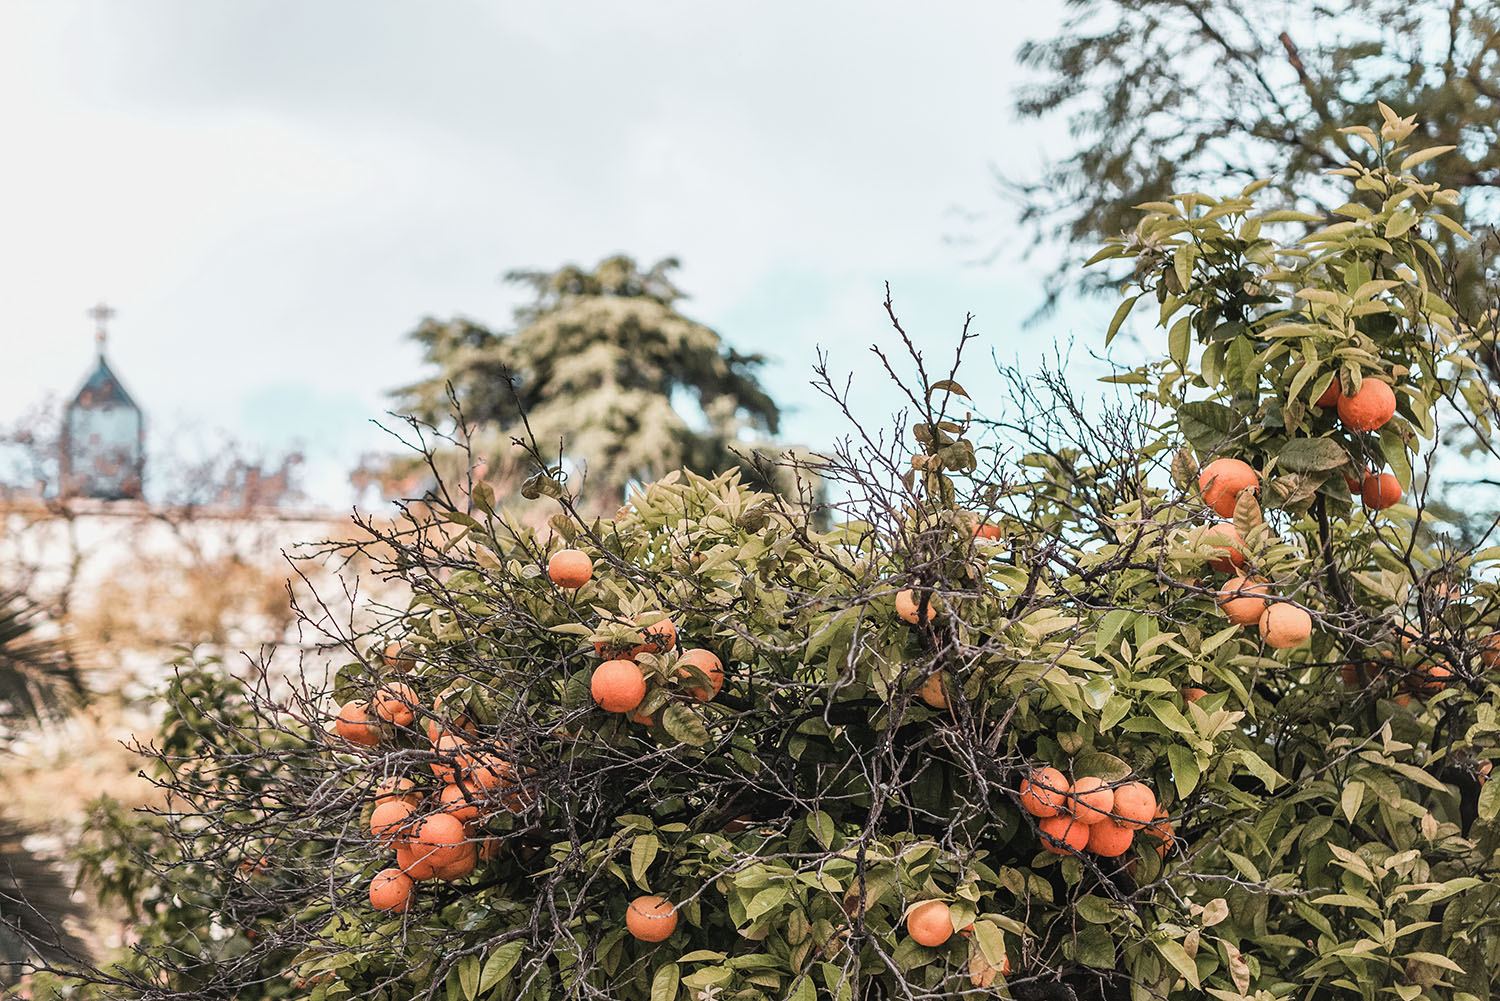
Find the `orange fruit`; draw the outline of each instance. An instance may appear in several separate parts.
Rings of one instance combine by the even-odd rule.
[[[1245,544],[1243,538],[1232,523],[1226,521],[1212,527],[1205,536],[1205,540],[1214,546],[1216,550],[1223,552],[1224,556],[1209,561],[1210,567],[1221,572],[1232,572],[1245,564],[1244,548]]]
[[[1377,379],[1367,377],[1362,380],[1359,391],[1349,396],[1342,396],[1336,405],[1340,420],[1348,430],[1360,432],[1376,431],[1389,421],[1396,411],[1396,397],[1391,386]]]
[[[626,922],[628,932],[639,940],[654,943],[664,941],[673,933],[677,924],[677,911],[670,902],[659,896],[648,895],[635,898],[627,907]]]
[[[395,683],[382,687],[376,694],[374,700],[374,710],[379,717],[397,726],[407,726],[413,721],[415,709],[418,703],[416,693],[411,687],[401,683]]]
[[[1069,785],[1064,775],[1057,769],[1048,766],[1033,770],[1028,778],[1023,780],[1020,787],[1020,801],[1023,808],[1029,813],[1038,818],[1056,817],[1065,805]]]
[[[1413,693],[1422,696],[1437,694],[1446,688],[1452,673],[1446,666],[1437,664],[1420,667],[1408,678],[1406,688]]]
[[[467,781],[462,781],[445,785],[438,798],[438,809],[457,817],[460,821],[471,822],[479,818],[481,804],[485,798],[485,790]]]
[[[629,720],[638,724],[649,727],[655,725],[655,716],[636,710],[628,714]]]
[[[1479,766],[1479,783],[1482,787],[1488,780],[1493,768],[1493,761],[1489,760],[1485,760]]]
[[[466,749],[470,746],[467,741],[455,735],[446,734],[440,736],[434,747],[434,753],[441,759],[430,764],[430,768],[437,777],[445,782],[455,781],[455,769],[467,766],[471,759]]]
[[[949,905],[942,900],[928,900],[914,906],[907,914],[906,923],[908,934],[920,945],[932,947],[941,945],[951,937],[954,932]]]
[[[1066,814],[1061,814],[1039,820],[1038,826],[1044,848],[1053,854],[1065,855],[1081,851],[1086,848],[1089,838],[1089,826]]]
[[[377,787],[374,798],[377,806],[394,801],[403,801],[414,807],[421,802],[421,793],[415,790],[415,783],[409,778],[392,776],[383,779]]]
[[[579,589],[593,577],[593,561],[584,553],[575,549],[565,549],[556,553],[549,559],[547,567],[548,574],[553,583],[562,588],[569,589]]]
[[[1258,622],[1268,603],[1260,595],[1269,594],[1268,589],[1264,583],[1248,581],[1244,576],[1229,579],[1218,593],[1218,604],[1230,622],[1239,625],[1249,625]]]
[[[676,646],[677,630],[672,620],[658,611],[641,613],[634,622],[639,625],[654,618],[659,620],[642,628],[648,641],[633,648],[631,652],[632,657],[645,653],[662,654]]]
[[[471,842],[464,846],[464,850],[459,857],[448,863],[434,868],[434,874],[437,879],[449,882],[464,878],[472,874],[477,866],[477,846]]]
[[[451,814],[437,813],[423,820],[408,841],[419,859],[429,862],[435,871],[464,856],[467,846],[467,833],[463,822]]]
[[[400,869],[388,868],[377,873],[370,883],[369,898],[372,907],[378,910],[396,913],[403,913],[408,909],[414,893],[414,884],[412,878]]]
[[[1159,856],[1164,857],[1174,844],[1174,828],[1165,810],[1158,810],[1153,823],[1144,828],[1143,832],[1157,842],[1156,849]]]
[[[488,861],[498,856],[504,845],[502,838],[491,836],[481,840],[477,846],[477,857],[480,862]]]
[[[351,700],[341,707],[335,719],[335,732],[347,741],[364,746],[373,746],[379,742],[378,724],[370,719],[365,702]]]
[[[512,784],[515,778],[515,769],[510,761],[498,755],[488,753],[471,757],[465,764],[464,778],[478,788],[494,789],[503,785]]]
[[[1086,846],[1087,850],[1102,857],[1114,858],[1123,854],[1133,842],[1134,830],[1130,827],[1118,824],[1113,821],[1105,821],[1090,826]]]
[[[1243,490],[1258,488],[1259,477],[1253,468],[1241,460],[1229,458],[1220,458],[1211,462],[1200,471],[1199,484],[1204,501],[1223,518],[1232,518],[1238,497]]]
[[[1374,510],[1383,510],[1401,501],[1404,495],[1399,481],[1392,473],[1366,474],[1361,484],[1360,493],[1365,507]]]
[[[456,689],[451,688],[436,697],[433,702],[432,717],[426,721],[426,731],[429,741],[435,745],[442,735],[449,733],[465,733],[472,737],[477,734],[477,727],[467,714],[462,714],[445,721],[445,697],[453,698],[458,695]]]
[[[1334,379],[1318,398],[1315,402],[1315,406],[1324,407],[1336,406],[1342,398],[1340,382],[1336,374]]]
[[[629,712],[635,709],[646,696],[646,684],[640,669],[633,661],[616,659],[604,662],[595,669],[591,677],[591,694],[594,700],[601,708],[611,712]]]
[[[1296,647],[1307,641],[1312,632],[1312,620],[1308,611],[1288,602],[1275,602],[1267,605],[1260,619],[1259,626],[1263,639],[1267,645],[1277,649],[1288,649]]]
[[[1114,798],[1113,811],[1115,823],[1131,829],[1142,829],[1154,819],[1158,806],[1155,794],[1146,784],[1136,781],[1132,781],[1114,788]]]
[[[948,700],[944,685],[944,673],[940,671],[929,676],[920,687],[917,694],[921,700],[929,706],[936,709],[944,709],[948,707]]]
[[[375,807],[370,819],[370,832],[382,846],[389,847],[393,841],[408,831],[410,818],[415,811],[413,806],[403,801],[394,800]]]
[[[724,673],[722,664],[718,657],[706,649],[697,648],[684,652],[678,662],[698,669],[707,675],[711,688],[699,683],[685,690],[700,702],[709,702],[723,689]],[[694,677],[689,670],[678,669],[677,678],[689,679]]]
[[[973,534],[975,537],[993,541],[1001,539],[1001,531],[999,526],[985,523],[974,526]]]
[[[419,852],[410,843],[403,841],[396,844],[396,858],[397,866],[414,880],[420,881],[433,878],[435,874],[435,868],[425,856],[425,851]]]
[[[1500,666],[1500,633],[1490,633],[1480,639],[1478,644],[1480,661],[1483,667],[1488,670],[1492,670]]]
[[[1196,702],[1208,694],[1206,690],[1196,687],[1188,687],[1181,689],[1180,693],[1185,703],[1192,703]]]
[[[1077,820],[1087,826],[1106,820],[1112,811],[1114,802],[1114,792],[1103,779],[1092,776],[1085,776],[1073,783],[1068,800],[1068,808]]]
[[[899,617],[910,624],[919,624],[919,599],[912,589],[903,589],[895,595],[895,608]],[[931,622],[937,613],[929,596],[925,617],[925,621]]]
[[[404,646],[398,641],[393,640],[383,648],[381,656],[385,666],[399,673],[408,673],[416,668],[415,650],[410,647]]]

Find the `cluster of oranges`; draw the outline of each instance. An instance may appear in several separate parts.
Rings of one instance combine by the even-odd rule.
[[[1241,575],[1232,577],[1218,593],[1218,604],[1228,619],[1238,625],[1257,624],[1266,645],[1279,649],[1289,649],[1300,645],[1311,636],[1312,616],[1303,608],[1288,601],[1270,601],[1268,584],[1259,579]],[[1222,518],[1231,518],[1242,491],[1256,489],[1259,477],[1249,465],[1238,459],[1222,458],[1209,463],[1200,473],[1199,484],[1204,499]],[[1210,560],[1210,567],[1221,572],[1233,573],[1245,564],[1244,540],[1231,521],[1223,521],[1210,530],[1209,539],[1224,555]]]
[[[643,654],[666,654],[677,646],[678,630],[671,618],[660,612],[645,612],[634,620],[644,634],[644,642],[629,646],[613,646],[603,641],[595,642],[595,652],[603,659],[590,676],[590,691],[594,702],[606,711],[627,714],[632,721],[651,726],[655,721],[652,716],[637,711],[648,695],[647,678],[636,658]],[[718,657],[709,650],[698,648],[682,652],[676,662],[676,677],[686,683],[683,694],[700,702],[709,702],[719,694],[724,684],[724,668]],[[592,579],[593,565],[587,554],[575,549],[565,549],[552,556],[548,564],[549,577],[558,587],[576,590]]]
[[[1395,415],[1396,399],[1392,386],[1373,378],[1363,378],[1359,391],[1350,396],[1343,396],[1339,381],[1336,377],[1315,403],[1321,407],[1336,407],[1341,422],[1348,430],[1361,433],[1378,431]],[[1372,510],[1382,510],[1399,502],[1403,495],[1399,480],[1391,473],[1375,473],[1365,469],[1356,477],[1345,473],[1344,478],[1352,494],[1359,494],[1365,506]]]
[[[368,703],[352,700],[341,707],[333,724],[336,733],[351,743],[368,747],[378,745],[386,734],[415,726],[419,714],[428,717],[424,730],[436,758],[429,766],[438,783],[424,792],[410,777],[390,777],[379,783],[368,833],[381,848],[394,849],[397,866],[380,871],[369,884],[370,904],[378,910],[402,913],[408,909],[417,882],[432,878],[451,882],[469,876],[480,862],[492,857],[499,851],[499,840],[478,834],[485,821],[502,809],[519,813],[530,803],[530,794],[519,784],[513,764],[501,755],[474,747],[477,728],[465,715],[446,725],[442,694],[437,697],[430,709],[421,703],[411,685],[393,681],[382,686]],[[387,666],[404,673],[414,669],[415,657],[398,643],[391,643],[381,655]]]
[[[1071,783],[1057,768],[1046,766],[1034,769],[1020,785],[1019,796],[1022,807],[1036,819],[1044,848],[1056,854],[1065,855],[1086,851],[1107,858],[1120,857],[1131,847],[1136,831],[1144,831],[1157,840],[1157,851],[1164,855],[1174,835],[1165,811],[1159,810],[1154,792],[1139,780],[1110,784],[1100,777],[1084,776]]]

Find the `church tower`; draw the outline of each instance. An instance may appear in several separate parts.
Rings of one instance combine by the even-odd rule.
[[[64,413],[61,447],[61,482],[63,495],[107,500],[142,499],[144,460],[144,416],[105,359],[106,324],[115,311],[101,303],[87,313],[96,322],[97,364]]]

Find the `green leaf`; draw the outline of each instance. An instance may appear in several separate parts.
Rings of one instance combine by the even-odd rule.
[[[1089,925],[1077,931],[1075,959],[1081,964],[1100,969],[1114,969],[1116,965],[1116,956],[1114,942],[1107,929],[1099,925]]]
[[[1168,351],[1170,359],[1181,368],[1185,368],[1188,360],[1191,338],[1191,314],[1180,317],[1173,325],[1168,336]]]
[[[1167,749],[1167,756],[1172,769],[1174,781],[1180,796],[1187,797],[1197,785],[1200,775],[1195,755],[1191,751],[1179,744],[1168,744]]]
[[[664,728],[676,740],[693,747],[701,747],[710,743],[710,737],[702,719],[696,712],[685,705],[673,702],[663,710],[662,721]]]
[[[1232,753],[1238,761],[1246,767],[1249,772],[1265,784],[1268,790],[1274,792],[1278,785],[1287,781],[1275,769],[1255,752],[1245,749],[1241,749]]]
[[[1093,750],[1086,750],[1075,755],[1073,763],[1074,774],[1095,776],[1110,782],[1122,781],[1131,774],[1132,769],[1126,761],[1112,754]]]
[[[752,921],[778,908],[786,901],[789,891],[787,885],[783,883],[769,887],[758,892],[750,902],[746,910],[746,921]]]
[[[1005,956],[1004,938],[1000,928],[992,921],[983,919],[975,921],[973,934],[983,956],[990,965],[999,968]]]
[[[641,889],[649,891],[650,887],[647,878],[647,871],[659,852],[659,839],[653,834],[640,834],[634,839],[631,850],[631,873],[633,879]]]
[[[480,978],[478,989],[480,993],[487,992],[509,974],[517,964],[522,953],[523,943],[518,940],[504,944],[492,951],[484,964]]]
[[[1156,947],[1158,951],[1188,982],[1195,989],[1200,988],[1196,964],[1188,955],[1184,947],[1177,941],[1156,941]]]
[[[1105,341],[1106,347],[1111,342],[1136,302],[1141,296],[1139,294],[1123,301],[1114,314],[1108,326]]]
[[[1075,902],[1074,906],[1077,913],[1084,921],[1094,924],[1106,924],[1113,920],[1115,914],[1103,898],[1092,895],[1086,895]]]
[[[1341,796],[1341,808],[1347,820],[1352,823],[1359,810],[1363,800],[1365,788],[1364,783],[1357,781],[1351,781],[1345,787]]]
[[[1247,428],[1244,421],[1236,411],[1224,405],[1208,401],[1197,401],[1184,404],[1178,409],[1178,422],[1184,434],[1201,456],[1221,451],[1226,444],[1247,434]]]
[[[1418,165],[1438,156],[1456,149],[1454,145],[1441,145],[1424,149],[1411,154],[1403,159],[1399,168],[1402,173]]]
[[[466,1001],[474,1001],[477,996],[481,970],[479,957],[475,955],[469,955],[460,960],[457,966],[459,983]]]
[[[830,815],[823,811],[816,811],[808,816],[807,821],[810,832],[823,848],[827,849],[831,847],[836,830],[833,820]]]
[[[1299,438],[1288,441],[1276,455],[1277,466],[1291,472],[1319,472],[1337,468],[1348,462],[1348,455],[1338,443],[1329,438]]]
[[[1500,780],[1492,780],[1486,782],[1480,792],[1477,805],[1477,810],[1479,818],[1487,822],[1495,821],[1500,812]]]
[[[654,975],[651,988],[651,1001],[674,1001],[678,991],[680,976],[680,969],[676,963],[669,963],[659,968]]]

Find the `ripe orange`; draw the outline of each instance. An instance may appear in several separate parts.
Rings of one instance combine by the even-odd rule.
[[[993,541],[1001,539],[1001,531],[998,525],[986,524],[975,525],[973,533],[975,537]]]
[[[1131,829],[1140,829],[1148,825],[1154,819],[1158,806],[1155,794],[1149,786],[1137,781],[1132,781],[1114,788],[1114,799],[1113,812],[1115,816],[1115,823]]]
[[[1164,857],[1174,844],[1174,829],[1166,811],[1159,809],[1153,823],[1143,829],[1143,832],[1157,842],[1156,849],[1160,857]]]
[[[949,905],[942,900],[928,900],[914,906],[908,913],[906,919],[907,930],[912,939],[920,945],[932,947],[941,945],[951,937],[954,932]]]
[[[899,617],[910,624],[919,624],[919,599],[912,589],[903,589],[895,595],[895,608]],[[929,595],[925,618],[929,623],[936,615],[936,610]]]
[[[477,734],[477,727],[467,714],[461,714],[445,721],[445,697],[454,698],[457,693],[453,687],[435,697],[431,716],[426,723],[426,731],[429,741],[435,745],[442,735],[448,733],[463,733],[473,736]],[[462,701],[456,697],[454,701]]]
[[[434,874],[439,880],[450,882],[467,877],[477,868],[477,846],[472,842],[465,845],[461,854],[454,860],[444,865],[435,867]]]
[[[1196,687],[1184,687],[1180,693],[1185,703],[1195,703],[1208,694],[1206,690]]]
[[[628,719],[632,722],[649,727],[655,725],[655,717],[649,713],[644,713],[638,709],[628,713]]]
[[[477,857],[479,862],[488,861],[498,856],[504,845],[503,839],[491,835],[481,840],[477,846]]]
[[[628,932],[639,940],[654,943],[666,940],[675,930],[678,918],[674,905],[660,896],[648,895],[635,898],[627,907],[626,922]]]
[[[414,884],[412,878],[398,868],[388,868],[377,873],[370,883],[369,898],[372,907],[378,910],[396,913],[403,913],[408,909],[414,893]]]
[[[413,806],[403,801],[394,800],[375,807],[370,819],[370,832],[383,847],[388,847],[397,839],[410,830],[410,819],[415,810]]]
[[[940,671],[929,676],[920,687],[917,694],[921,700],[929,706],[936,709],[945,709],[949,705],[947,696],[944,686],[945,675]]]
[[[1269,593],[1265,583],[1253,582],[1242,576],[1230,579],[1218,593],[1218,604],[1230,622],[1239,625],[1249,625],[1258,622],[1267,605],[1265,599],[1259,596]]]
[[[1124,826],[1107,820],[1090,826],[1086,847],[1088,851],[1103,857],[1114,858],[1120,856],[1132,845],[1135,831],[1130,827]]]
[[[418,703],[416,692],[409,686],[401,683],[394,683],[383,687],[376,693],[374,701],[375,712],[381,718],[398,726],[407,726],[413,721],[415,709]]]
[[[1089,838],[1089,826],[1066,814],[1060,814],[1039,821],[1038,825],[1043,846],[1046,850],[1055,854],[1064,855],[1081,851],[1086,848]]]
[[[1418,668],[1407,680],[1407,689],[1413,693],[1422,696],[1437,694],[1445,689],[1452,674],[1449,668],[1439,663]]]
[[[1500,633],[1490,633],[1480,639],[1478,644],[1480,661],[1483,667],[1488,670],[1492,670],[1500,666]]]
[[[421,794],[415,790],[415,783],[409,778],[392,776],[383,779],[377,787],[375,794],[375,802],[377,806],[394,801],[403,801],[414,807],[420,803]]]
[[[398,641],[393,640],[384,647],[381,656],[385,666],[399,673],[408,673],[416,668],[415,650],[410,647],[404,646]]]
[[[547,568],[549,577],[559,587],[567,589],[576,589],[581,587],[591,579],[593,572],[593,561],[584,553],[575,549],[564,549],[555,554],[549,559]]]
[[[1277,649],[1288,649],[1296,647],[1307,641],[1312,632],[1312,619],[1307,611],[1288,602],[1276,602],[1267,605],[1260,619],[1259,626],[1263,639],[1267,645]]]
[[[489,790],[514,783],[515,769],[510,761],[498,755],[487,753],[471,757],[465,763],[465,779],[477,787]]]
[[[1065,805],[1069,785],[1064,775],[1056,769],[1049,766],[1033,770],[1028,778],[1023,780],[1020,787],[1020,803],[1026,811],[1039,818],[1056,817]]]
[[[1068,808],[1077,820],[1086,825],[1091,825],[1107,820],[1113,808],[1114,800],[1114,792],[1103,779],[1092,776],[1084,776],[1073,783],[1068,800]]]
[[[1362,380],[1360,390],[1351,396],[1342,396],[1337,405],[1340,420],[1348,430],[1360,432],[1376,431],[1389,421],[1396,411],[1396,399],[1392,387],[1386,383],[1373,378],[1366,377]]]
[[[425,857],[425,848],[420,852],[407,842],[403,841],[396,844],[396,858],[397,866],[414,880],[420,881],[433,878],[435,874],[435,869],[431,862]]]
[[[464,856],[467,845],[467,833],[463,822],[451,814],[438,813],[424,819],[409,839],[409,843],[418,857],[430,863],[435,871]]]
[[[455,735],[446,734],[440,736],[434,747],[434,753],[441,759],[430,764],[430,768],[439,779],[445,782],[455,781],[455,768],[467,767],[472,758],[467,752],[469,742]]]
[[[1210,561],[1209,565],[1214,569],[1221,572],[1231,572],[1245,564],[1244,546],[1245,542],[1233,523],[1225,521],[1215,526],[1206,533],[1205,540],[1226,555]]]
[[[1253,468],[1241,460],[1229,458],[1220,458],[1211,462],[1200,471],[1199,484],[1204,501],[1223,518],[1232,518],[1238,497],[1243,490],[1258,488],[1259,477]]]
[[[611,712],[629,712],[635,709],[646,696],[646,684],[640,669],[633,661],[616,659],[604,662],[595,669],[591,677],[591,694],[594,700],[601,708]]]
[[[456,817],[461,821],[470,822],[477,820],[480,813],[480,806],[485,798],[485,790],[467,780],[445,785],[438,798],[439,809]]]
[[[632,657],[645,653],[660,654],[672,649],[676,645],[677,633],[675,623],[658,611],[643,613],[635,619],[637,626],[653,619],[658,620],[642,628],[648,641],[633,648],[631,652]]]
[[[686,651],[681,655],[679,663],[697,668],[708,677],[711,689],[699,683],[685,690],[700,702],[709,702],[722,690],[724,679],[723,667],[719,658],[710,651],[699,648]],[[688,679],[694,677],[689,670],[678,669],[677,678]]]
[[[379,742],[378,724],[370,719],[365,702],[351,700],[341,707],[335,720],[335,732],[347,741],[364,746],[373,746]]]
[[[1378,474],[1367,474],[1362,481],[1360,491],[1364,506],[1372,510],[1383,510],[1401,501],[1404,495],[1399,481],[1392,473],[1380,473]]]
[[[1320,407],[1336,406],[1343,397],[1339,380],[1336,374],[1334,379],[1318,398],[1314,404]]]

